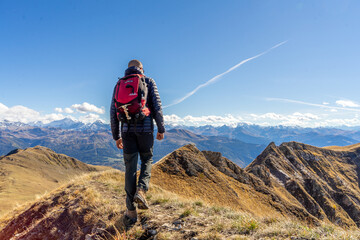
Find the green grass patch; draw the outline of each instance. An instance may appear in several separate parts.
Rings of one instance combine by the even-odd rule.
[[[212,226],[210,230],[216,232],[222,232],[225,228],[225,224],[223,223],[218,223],[220,222],[216,223]]]
[[[231,229],[235,230],[240,234],[249,234],[255,231],[259,228],[259,223],[255,220],[254,219],[246,220],[240,219],[242,220],[235,220],[232,224]]]
[[[218,214],[226,212],[226,208],[218,206],[213,206],[212,208],[211,206],[210,213],[213,214]]]
[[[155,205],[160,204],[158,205],[164,204],[170,201],[169,200],[168,198],[158,198],[160,199],[156,199],[154,202],[154,204],[157,204]]]
[[[196,201],[195,200],[194,205],[199,207],[203,207],[203,202],[199,201]]]
[[[180,216],[180,218],[184,218],[190,216],[192,214],[192,210],[190,209],[186,209]]]

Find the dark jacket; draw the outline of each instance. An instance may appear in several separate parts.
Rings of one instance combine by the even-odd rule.
[[[150,110],[151,114],[142,121],[137,122],[136,127],[136,132],[154,132],[153,118],[155,120],[159,133],[164,133],[165,131],[162,109],[162,105],[155,81],[149,77],[145,77],[145,81],[148,87],[148,92],[147,105]],[[114,102],[115,88],[114,89],[111,103],[110,114],[110,118],[112,134],[114,140],[118,140],[121,136],[120,129],[120,124],[117,115],[115,104]],[[125,72],[125,76],[132,74],[143,74],[142,70],[136,66],[128,68]],[[134,124],[132,123],[129,124],[130,126],[124,121],[122,128],[122,132],[135,132]]]

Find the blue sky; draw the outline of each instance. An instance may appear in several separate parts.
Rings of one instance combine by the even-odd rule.
[[[286,43],[257,58],[245,63],[233,71],[223,76],[214,83],[202,88],[183,102],[164,109],[168,122],[183,124],[215,124],[245,122],[273,125],[277,124],[315,126],[338,125],[360,125],[358,95],[360,71],[359,65],[360,47],[360,33],[358,29],[360,22],[360,1],[352,1],[161,1],[6,1],[0,0],[0,111],[1,119],[27,121],[60,119],[67,116],[82,120],[109,119],[108,112],[112,90],[118,77],[122,76],[129,60],[135,58],[142,61],[147,75],[155,79],[164,105],[170,105],[213,77],[224,72],[241,61],[257,55],[282,42]]]

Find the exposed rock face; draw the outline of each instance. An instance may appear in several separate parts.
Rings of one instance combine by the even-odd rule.
[[[186,146],[193,151],[175,151],[168,157],[170,158],[164,159],[165,163],[160,166],[163,170],[169,172],[170,174],[177,175],[184,174],[184,173],[190,177],[195,176],[199,176],[200,173],[204,174],[208,177],[212,177],[209,172],[210,171],[209,167],[211,166],[208,162],[204,161],[192,161],[194,154],[199,154],[199,152],[194,145],[190,144]]]
[[[326,219],[345,227],[360,226],[360,190],[359,185],[360,147],[343,148],[339,148],[335,151],[327,148],[319,148],[308,145],[295,142],[282,143],[278,148],[273,142],[244,170],[255,175],[264,181],[265,184],[271,188],[276,188],[284,192],[290,193],[309,213],[319,219]]]
[[[249,183],[249,178],[248,180],[247,174],[244,174],[244,170],[242,169],[237,165],[226,158],[222,156],[222,154],[218,152],[206,151],[202,151],[202,152],[208,161],[221,172],[229,176],[234,178],[240,182],[245,183]]]
[[[152,175],[152,182],[167,190],[183,196],[207,201],[208,203],[226,206],[250,212],[258,216],[269,216],[273,217],[280,216],[295,216],[301,220],[305,220],[314,224],[318,224],[318,219],[307,211],[290,193],[286,192],[280,195],[268,186],[259,178],[253,174],[247,172],[217,152],[205,151],[201,152],[193,145],[186,145],[171,153],[165,157],[153,166]],[[258,171],[264,176],[270,177],[270,173],[263,167],[257,167]]]

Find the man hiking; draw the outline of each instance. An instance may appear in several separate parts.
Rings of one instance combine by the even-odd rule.
[[[130,227],[136,223],[137,219],[136,202],[139,209],[149,209],[145,194],[149,187],[151,172],[154,139],[153,134],[154,129],[153,118],[157,126],[157,132],[156,139],[163,140],[165,130],[160,97],[154,80],[145,76],[142,63],[137,60],[132,60],[128,63],[128,67],[125,72],[125,76],[119,80],[114,89],[111,105],[110,114],[111,127],[113,138],[116,142],[116,147],[123,150],[123,154],[125,165],[125,177],[126,205],[127,209],[124,216],[124,222],[126,227]],[[138,153],[140,156],[141,161],[140,176],[137,184],[137,175]]]

